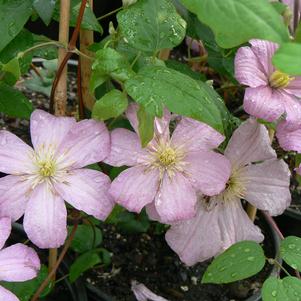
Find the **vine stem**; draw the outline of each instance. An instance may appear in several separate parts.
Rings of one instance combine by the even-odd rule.
[[[48,41],[50,42],[41,43],[31,47],[23,51],[18,54],[18,58],[22,58],[24,56],[28,53],[37,49],[53,45],[59,48],[66,48],[66,46],[58,41]]]
[[[104,15],[97,18],[98,21],[108,17],[113,14],[116,13],[122,9],[124,7],[120,7]]]

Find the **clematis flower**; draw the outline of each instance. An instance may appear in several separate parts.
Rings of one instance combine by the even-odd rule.
[[[224,139],[221,134],[205,124],[188,118],[182,118],[170,138],[169,129],[170,113],[166,111],[163,119],[155,119],[155,136],[145,149],[141,148],[138,132],[137,106],[131,104],[126,115],[137,133],[121,128],[111,131],[111,151],[105,162],[114,166],[130,166],[130,168],[122,172],[112,183],[110,191],[116,202],[122,205],[130,211],[140,212],[144,206],[148,205],[149,209],[154,205],[163,222],[183,220],[190,218],[196,214],[195,206],[197,201],[196,190],[200,190],[208,195],[214,195],[223,190],[230,174],[230,163],[224,156],[213,151]]]
[[[290,173],[287,164],[282,160],[277,160],[275,152],[270,145],[268,133],[265,127],[259,124],[253,119],[249,119],[234,132],[225,151],[225,156],[231,161],[232,171],[230,178],[224,191],[216,196],[208,197],[203,195],[199,197],[197,215],[192,219],[172,225],[166,234],[166,240],[169,245],[178,255],[185,264],[190,265],[203,261],[219,254],[236,242],[244,240],[253,240],[259,242],[263,240],[263,236],[259,228],[253,224],[242,207],[241,199],[244,199],[259,209],[268,211],[272,215],[279,215],[289,206],[291,199],[289,188]]]
[[[278,124],[276,132],[276,136],[280,146],[285,150],[288,151],[295,151],[299,153],[301,153],[301,127],[291,131],[286,128],[285,123],[282,122]]]
[[[21,282],[26,281],[32,279],[36,277],[40,268],[40,261],[38,256],[35,251],[31,248],[22,244],[18,243],[13,245],[6,248],[3,248],[4,245],[11,232],[11,222],[10,218],[5,217],[0,219],[0,281],[17,282]],[[7,301],[19,301],[19,299],[12,293],[0,285],[0,299]]]
[[[271,42],[260,40],[250,40],[251,47],[241,47],[237,52],[235,59],[235,77],[240,83],[247,86],[244,97],[244,110],[251,115],[271,122],[277,119],[285,112],[286,120],[285,126],[291,130],[298,128],[301,124],[301,104],[298,98],[301,97],[301,76],[293,77],[275,69],[272,63],[272,57],[279,46]]]
[[[36,110],[31,114],[30,127],[33,149],[13,134],[7,131],[0,131],[0,172],[11,174],[0,179],[0,216],[8,216],[17,221],[24,213],[24,228],[30,240],[41,248],[56,248],[64,243],[67,233],[66,225],[67,215],[64,199],[74,207],[100,219],[105,219],[113,207],[111,196],[107,193],[110,183],[109,177],[100,172],[82,167],[103,160],[107,155],[110,147],[109,134],[103,123],[90,120],[85,120],[78,122],[73,118],[67,117],[55,117],[41,110]]]

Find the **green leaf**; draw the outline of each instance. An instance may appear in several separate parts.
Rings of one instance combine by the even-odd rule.
[[[20,78],[21,74],[19,63],[19,61],[17,57],[15,57],[7,63],[2,66],[2,71],[10,73],[14,76],[16,81]]]
[[[58,56],[58,50],[56,46],[55,45],[51,45],[47,47],[38,48],[33,51],[32,54],[37,57],[46,59],[47,60],[52,60],[57,58]],[[37,35],[33,34],[34,45],[36,45],[47,42],[51,41],[50,39],[42,35]]]
[[[154,133],[154,120],[155,116],[151,114],[149,114],[143,105],[140,105],[137,114],[139,126],[138,127],[141,143],[142,147],[145,147],[150,141],[153,137]]]
[[[77,230],[76,231],[75,236],[71,244],[71,249],[76,252],[79,253],[83,253],[90,250],[95,248],[101,244],[102,242],[102,233],[100,229],[91,225],[87,225],[83,224],[84,225],[79,225]],[[73,227],[69,226],[68,229],[69,233],[71,232]]]
[[[279,2],[271,2],[271,4],[274,8],[280,15],[285,14],[283,13],[287,10],[288,6],[286,4]]]
[[[97,101],[93,107],[92,114],[92,118],[98,120],[106,120],[110,118],[114,118],[122,114],[126,109],[128,105],[128,101],[127,96],[126,94],[116,89],[114,89],[109,92],[102,97],[102,98]]]
[[[280,47],[276,52],[273,57],[272,61],[276,68],[283,72],[288,74],[291,75],[301,75],[301,44],[295,43],[285,43],[280,46]]]
[[[263,285],[262,292],[262,297],[263,301],[300,301],[301,293],[301,282],[298,278],[289,276],[282,279],[278,279],[274,277],[271,277],[266,280]]]
[[[30,115],[33,111],[33,107],[31,103],[22,93],[6,84],[2,82],[0,82],[0,112],[4,113],[9,116],[12,117],[25,118],[29,119]]]
[[[234,282],[235,281],[244,279],[254,275],[260,271],[261,271],[265,264],[265,256],[262,247],[257,243],[253,241],[242,241],[233,245],[229,248],[223,253],[214,259],[207,269],[202,279],[202,283],[215,283],[217,284]]]
[[[232,48],[248,41],[253,38],[273,41],[279,43],[285,42],[289,40],[288,31],[283,22],[281,17],[269,2],[265,0],[201,0],[180,0],[189,10],[197,15],[200,20],[211,28],[215,34],[216,40],[219,45],[224,48]]]
[[[169,68],[154,66],[148,66],[140,71],[130,79],[125,82],[125,88],[129,95],[137,102],[143,105],[149,114],[157,116],[162,116],[163,112],[163,107],[166,106],[171,112],[193,118],[209,125],[223,133],[223,127],[220,113],[215,103],[215,97],[212,93],[208,93],[207,86],[205,83],[197,82],[188,76]]]
[[[97,264],[101,263],[102,261],[97,251],[93,250],[80,255],[75,261],[74,261],[70,268],[69,279],[71,283],[75,281],[79,278],[82,273],[88,270],[93,267]]]
[[[121,11],[117,14],[117,18],[121,34],[129,45],[135,48],[148,53],[153,53],[165,48],[172,48],[180,44],[183,39],[184,39],[186,30],[186,21],[179,16],[170,0],[140,0],[140,1]]]
[[[31,15],[32,11],[32,0],[0,0],[0,24],[1,32],[0,47],[0,51],[4,49],[18,34],[22,29],[24,25],[28,19]]]
[[[49,25],[50,22],[53,14],[56,3],[56,0],[36,0],[33,2],[33,6],[36,11],[40,17],[46,25]]]
[[[294,236],[288,236],[283,240],[281,241],[280,248],[280,254],[284,261],[294,269],[301,271],[301,238]]]

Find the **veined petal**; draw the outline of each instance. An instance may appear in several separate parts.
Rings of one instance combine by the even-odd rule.
[[[283,89],[283,90],[289,94],[296,96],[300,98],[301,98],[301,76],[296,76],[288,85],[287,87]]]
[[[159,213],[157,211],[155,204],[155,202],[153,202],[147,205],[146,206],[146,212],[148,216],[151,220],[158,221],[160,222],[161,220]]]
[[[285,122],[281,122],[277,127],[276,136],[280,145],[284,150],[289,151],[295,151],[299,153],[301,153],[301,128],[293,131],[288,131],[286,128]]]
[[[10,301],[20,301],[15,295],[6,289],[4,287],[0,286],[0,298],[1,300]]]
[[[1,250],[0,253],[0,279],[4,281],[24,281],[32,279],[36,277],[40,268],[40,261],[38,256],[36,252],[31,248],[25,245],[19,243]]]
[[[199,151],[194,153],[190,153],[184,158],[187,163],[185,167],[185,171],[192,180],[192,183],[195,188],[196,189],[206,195],[212,196],[217,194],[224,190],[231,173],[231,165],[229,160],[223,155],[217,153],[213,151]]]
[[[11,219],[8,217],[1,217],[0,220],[0,249],[2,249],[11,232]]]
[[[5,130],[0,130],[0,172],[8,174],[13,174],[18,175],[25,174],[29,174],[33,173],[36,169],[34,165],[32,160],[33,156],[33,149],[25,143],[15,135]]]
[[[243,172],[239,175],[241,180],[246,183],[245,190],[246,188],[245,199],[258,209],[268,211],[270,215],[277,215],[282,214],[289,205],[291,201],[291,196],[289,188],[290,180],[290,172],[288,166],[283,160],[272,159],[259,164],[255,164],[245,167]]]
[[[134,102],[130,103],[126,111],[126,116],[128,119],[132,127],[139,136],[139,132],[138,128],[139,124],[138,120],[137,113],[139,107],[137,103],[132,103]]]
[[[264,125],[258,123],[255,119],[250,118],[240,125],[238,129],[235,130],[229,142],[225,151],[225,156],[231,160],[233,167],[237,167],[245,165],[254,162],[261,161],[269,159],[276,158],[276,154],[273,148],[271,147],[268,132]]]
[[[64,200],[71,204],[75,209],[81,210],[90,215],[92,215],[101,220],[105,220],[110,213],[114,205],[111,195],[108,192],[110,185],[110,178],[101,172],[89,169],[79,169],[77,170],[73,170],[66,175],[63,182],[58,182],[54,184],[56,190]]]
[[[286,116],[284,124],[287,130],[295,130],[301,127],[301,101],[295,97],[284,92],[279,91],[278,94],[282,97],[285,109],[286,115]]]
[[[64,244],[67,234],[67,211],[63,199],[52,190],[54,189],[46,183],[42,183],[35,188],[26,207],[23,225],[29,239],[40,248],[57,248]]]
[[[132,281],[131,284],[131,289],[133,292],[137,300],[138,301],[168,301],[168,300],[162,297],[157,295],[150,290],[143,284],[136,281]]]
[[[158,213],[160,217],[160,221],[164,223],[168,223],[173,222],[184,220],[191,218],[195,215],[196,211],[195,207],[197,200],[196,193],[193,187],[191,182],[184,176],[181,173],[177,172],[170,177],[166,172],[164,176],[163,180],[155,199],[155,206]]]
[[[159,171],[156,169],[146,169],[142,166],[135,166],[137,167],[132,167],[124,171],[112,182],[111,187],[109,191],[113,197],[114,201],[118,203],[129,210],[129,211],[140,212],[144,206],[152,202],[153,201],[158,190],[159,184]]]

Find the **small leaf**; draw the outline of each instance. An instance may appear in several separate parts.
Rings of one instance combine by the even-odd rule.
[[[53,14],[56,2],[56,0],[36,0],[33,2],[33,6],[36,11],[40,17],[46,25],[49,25],[50,22]]]
[[[254,275],[260,271],[261,271],[265,264],[265,256],[262,247],[257,243],[253,241],[242,241],[233,245],[229,248],[223,253],[214,259],[207,269],[202,279],[202,283],[215,283],[217,284],[234,282],[235,281],[244,279]]]
[[[20,79],[21,73],[19,63],[19,61],[17,57],[15,57],[7,63],[2,66],[2,71],[9,73],[10,73],[14,76],[15,80],[15,82]]]
[[[284,261],[294,269],[301,271],[301,238],[294,236],[288,236],[283,240],[281,241],[280,248],[280,254]]]
[[[117,117],[123,113],[126,109],[128,105],[128,101],[127,96],[126,94],[116,89],[114,89],[109,92],[102,97],[102,98],[97,101],[93,107],[92,114],[92,118],[98,120],[106,120],[110,118],[114,118]]]
[[[142,147],[145,147],[150,141],[153,138],[154,134],[154,120],[155,116],[147,112],[144,106],[140,104],[137,114],[139,126],[138,127],[141,143]]]

